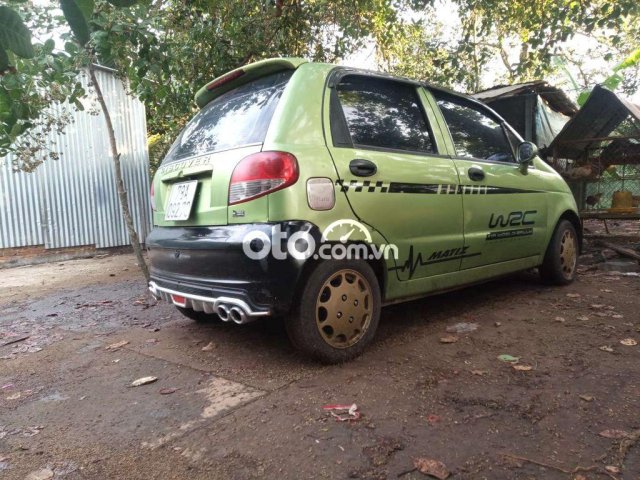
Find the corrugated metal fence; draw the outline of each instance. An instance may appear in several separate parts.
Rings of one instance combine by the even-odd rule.
[[[105,121],[96,101],[90,97],[85,103],[85,111],[73,113],[74,121],[65,127],[64,134],[48,133],[48,140],[54,151],[61,153],[59,160],[47,160],[32,173],[12,172],[11,158],[0,159],[0,248],[7,248],[42,245],[46,248],[57,248],[92,245],[102,248],[126,245],[130,243],[119,205]],[[141,239],[145,238],[150,228],[151,216],[148,194],[149,190],[148,157],[146,137],[146,122],[144,105],[134,97],[127,94],[121,81],[108,71],[98,70],[96,74],[106,100],[114,125],[124,178],[134,222]],[[85,88],[88,92],[87,75],[81,75]]]

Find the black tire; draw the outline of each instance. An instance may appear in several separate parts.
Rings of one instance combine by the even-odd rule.
[[[341,363],[352,359],[361,354],[374,337],[380,320],[381,298],[379,283],[372,269],[366,262],[350,260],[321,262],[311,273],[302,287],[295,306],[285,320],[285,324],[288,335],[294,346],[312,358],[328,364]],[[331,308],[325,307],[331,303]]]
[[[193,310],[193,309],[176,306],[177,310],[185,316],[199,323],[215,323],[222,322],[218,315],[214,313],[210,314],[203,312]]]
[[[542,281],[548,284],[559,285],[565,285],[571,283],[575,279],[577,271],[577,263],[579,251],[578,238],[575,228],[571,222],[563,219],[559,221],[547,248],[543,262],[539,269],[539,271]]]

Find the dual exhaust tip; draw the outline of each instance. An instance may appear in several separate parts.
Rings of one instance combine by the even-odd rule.
[[[238,300],[236,304],[236,299],[225,297],[214,298],[194,297],[157,287],[159,286],[153,280],[149,284],[149,289],[156,299],[163,299],[172,303],[180,307],[192,309],[196,311],[202,311],[211,314],[216,313],[223,322],[233,322],[237,324],[244,324],[252,322],[263,315],[267,315],[269,312],[252,312],[249,306]]]
[[[232,306],[225,304],[220,304],[217,308],[216,312],[221,320],[226,321],[224,322],[232,321],[237,324],[243,324],[248,323],[248,317],[245,311],[241,308],[237,306]]]

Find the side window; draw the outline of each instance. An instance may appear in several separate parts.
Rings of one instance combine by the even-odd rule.
[[[349,75],[343,78],[336,88],[337,96],[353,145],[430,153],[436,151],[415,86],[395,81],[362,76]]]
[[[434,95],[446,121],[455,147],[457,156],[462,157],[504,162],[515,162],[512,147],[501,124],[480,107],[462,99],[435,91]]]

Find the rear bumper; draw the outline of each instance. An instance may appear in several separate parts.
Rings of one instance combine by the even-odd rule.
[[[261,260],[250,259],[243,251],[243,241],[248,233],[258,231],[272,239],[272,229],[276,224],[246,224],[215,227],[155,227],[146,240],[150,263],[150,289],[154,296],[170,301],[180,306],[210,313],[224,313],[225,308],[231,314],[230,319],[242,323],[261,317],[286,313],[290,309],[305,261],[288,256],[280,260],[271,255]],[[279,224],[281,229],[290,235],[300,230],[313,231],[318,228],[307,222],[287,222]]]
[[[218,314],[220,318],[226,321],[233,321],[238,324],[248,323],[258,317],[271,315],[270,309],[259,310],[255,310],[244,301],[237,298],[220,296],[216,298],[181,292],[170,288],[160,286],[154,281],[149,281],[149,289],[155,297],[173,303],[178,306],[212,314]]]

